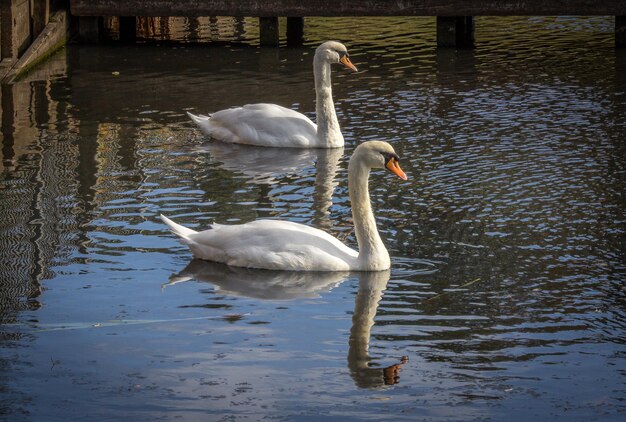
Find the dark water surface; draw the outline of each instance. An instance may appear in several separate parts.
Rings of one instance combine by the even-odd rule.
[[[223,36],[225,43],[91,47],[69,46],[17,84],[2,87],[2,175],[0,179],[0,419],[15,420],[382,420],[547,420],[582,421],[623,419],[625,411],[626,147],[626,52],[613,49],[613,18],[478,18],[475,51],[435,51],[434,19],[308,19],[303,48],[258,49],[253,20],[247,32]],[[392,255],[392,271],[372,274],[300,274],[245,270],[196,261],[157,218],[161,212],[190,227],[276,217],[318,226],[356,246],[347,196],[347,159],[359,141],[385,139],[398,150],[408,183],[378,171],[371,179],[372,197],[380,231]],[[311,62],[315,46],[328,37],[346,42],[359,74],[334,68],[332,89],[347,145],[343,151],[280,151],[219,145],[206,140],[184,114],[261,101],[287,105],[315,117]],[[201,30],[219,39],[221,24],[213,22]]]

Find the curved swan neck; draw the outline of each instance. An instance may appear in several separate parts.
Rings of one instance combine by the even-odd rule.
[[[324,143],[326,147],[341,147],[344,143],[336,113],[332,96],[331,73],[331,65],[322,55],[316,54],[314,58],[314,73],[316,96],[316,114],[317,134],[319,139]]]
[[[349,163],[349,172],[348,177],[349,191],[349,195],[351,203],[353,220],[359,251],[358,262],[361,270],[370,271],[376,271],[390,268],[390,260],[388,252],[380,237],[378,232],[374,215],[372,211],[369,195],[368,183],[370,168],[357,158],[353,156]]]

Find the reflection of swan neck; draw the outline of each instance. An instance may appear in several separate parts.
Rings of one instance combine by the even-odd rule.
[[[390,271],[380,271],[378,272],[364,272],[360,274],[359,289],[356,297],[349,342],[348,365],[358,386],[367,388],[380,386],[384,384],[383,374],[380,368],[370,368],[369,345],[372,326],[374,325],[377,309],[390,275]]]
[[[370,168],[361,160],[352,158],[350,161],[348,174],[349,194],[351,203],[353,220],[359,251],[358,261],[360,270],[366,270],[375,271],[388,269],[390,265],[390,258],[387,250],[381,239],[377,229],[374,215],[372,211],[369,195],[368,183]]]
[[[340,159],[343,154],[343,148],[333,148],[331,149],[319,149],[316,164],[316,172],[315,189],[313,195],[313,207],[315,212],[315,216],[314,220],[317,227],[323,227],[328,229],[332,227],[332,222],[329,218],[329,209],[332,204],[332,197],[334,189],[337,183],[335,178]]]
[[[374,287],[365,285],[361,282],[355,301],[355,310],[352,319],[353,324],[350,335],[350,350],[354,357],[358,358],[358,364],[366,368],[369,358],[368,353],[371,329],[374,324],[378,305],[383,295],[384,284],[380,287]]]
[[[314,73],[316,96],[316,114],[317,134],[318,138],[325,143],[327,147],[339,147],[343,145],[343,139],[336,114],[332,96],[331,73],[331,65],[322,54],[316,54],[314,58]]]

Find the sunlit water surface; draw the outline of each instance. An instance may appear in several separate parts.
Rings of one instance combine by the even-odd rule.
[[[10,420],[373,420],[585,420],[618,420],[626,409],[625,379],[626,83],[626,52],[613,50],[613,18],[479,18],[474,51],[436,51],[433,19],[309,19],[303,48],[258,49],[253,19],[223,36],[225,43],[88,47],[69,46],[17,84],[2,87],[2,175],[0,179],[0,331],[0,418]],[[392,271],[372,274],[296,274],[243,270],[196,261],[157,218],[161,212],[191,227],[277,217],[321,227],[356,247],[347,195],[347,159],[360,141],[389,140],[399,153],[408,182],[377,171],[372,177],[371,194],[379,227],[393,260]],[[280,151],[220,145],[206,140],[184,114],[261,101],[283,104],[315,117],[311,63],[315,46],[327,38],[344,40],[360,73],[334,68],[332,88],[347,147],[341,151]],[[224,23],[213,21],[199,31],[219,40]]]

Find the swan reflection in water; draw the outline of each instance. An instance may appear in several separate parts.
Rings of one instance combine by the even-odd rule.
[[[344,148],[323,149],[277,148],[267,148],[255,146],[224,143],[212,141],[204,143],[194,148],[195,153],[209,153],[216,161],[220,162],[222,168],[233,171],[242,173],[250,178],[250,182],[260,184],[274,184],[276,175],[295,174],[301,174],[302,169],[309,167],[316,163],[322,163],[323,167],[317,170],[327,169],[331,171],[326,175],[333,181],[338,163],[344,152]]]
[[[317,297],[339,285],[355,273],[343,272],[306,272],[262,270],[234,267],[194,258],[181,272],[170,277],[170,281],[162,286],[164,287],[192,280],[211,283],[219,293],[265,300],[286,300]],[[399,363],[382,368],[371,365],[372,360],[369,355],[369,345],[371,333],[378,306],[390,277],[390,270],[375,272],[360,272],[355,274],[359,277],[359,288],[356,296],[349,341],[348,367],[356,385],[361,388],[375,388],[398,383],[400,367],[409,361],[407,357],[403,357]]]
[[[390,270],[375,272],[359,272],[359,288],[356,297],[349,342],[348,366],[357,386],[363,388],[372,388],[399,383],[400,367],[408,361],[408,356],[403,356],[400,362],[383,368],[372,366],[368,351],[371,334],[371,329],[375,322],[375,318],[378,306],[390,277]]]
[[[193,259],[179,274],[173,275],[163,287],[169,286],[182,282],[193,280],[212,283],[218,293],[267,300],[288,300],[302,298],[312,298],[319,297],[321,293],[329,291],[349,277],[349,272],[311,272],[279,271],[252,269],[225,265],[216,262]]]
[[[288,175],[301,175],[304,169],[315,166],[315,183],[312,197],[314,214],[313,225],[320,228],[332,228],[332,223],[328,218],[334,189],[337,184],[335,179],[340,161],[344,153],[344,148],[322,149],[272,148],[216,142],[212,141],[201,145],[194,149],[196,153],[208,153],[219,163],[221,168],[231,171],[241,173],[249,178],[248,183],[253,183],[259,185],[280,185],[278,178]]]

